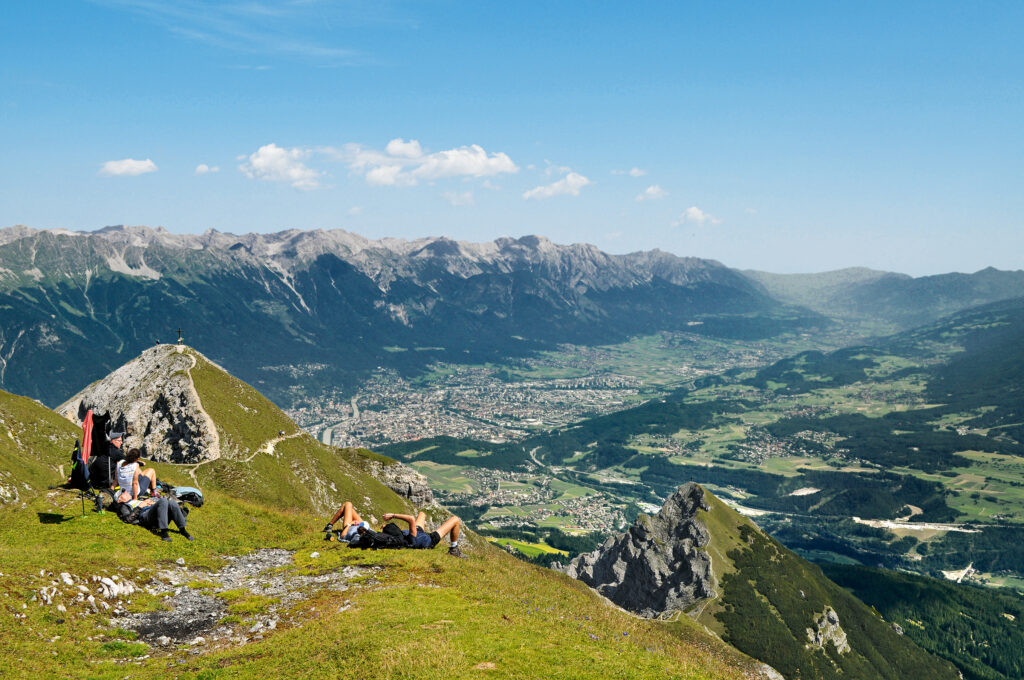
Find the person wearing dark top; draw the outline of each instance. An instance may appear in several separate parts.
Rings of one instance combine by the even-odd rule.
[[[124,433],[115,431],[108,436],[109,446],[107,452],[94,455],[89,465],[90,475],[90,483],[96,488],[113,488],[117,485],[115,472],[117,463],[125,459],[125,455],[122,449]]]
[[[117,500],[116,510],[122,521],[132,524],[136,524],[152,530],[158,532],[162,541],[170,542],[169,529],[169,521],[173,521],[178,527],[180,534],[190,541],[195,539],[186,529],[186,516],[179,503],[176,499],[164,497],[141,500],[133,499],[130,490],[122,493]]]

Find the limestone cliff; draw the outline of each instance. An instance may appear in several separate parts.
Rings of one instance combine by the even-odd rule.
[[[711,570],[711,559],[704,549],[710,539],[707,528],[697,517],[697,510],[706,508],[703,488],[692,482],[682,486],[668,499],[659,513],[653,517],[642,515],[625,534],[610,538],[597,550],[577,557],[566,567],[566,573],[586,583],[618,605],[646,617],[655,617],[665,612],[683,609],[701,600],[715,596],[714,579]]]
[[[386,464],[376,461],[371,461],[367,468],[370,474],[397,494],[406,498],[417,507],[426,507],[434,504],[434,496],[427,480],[422,474],[407,466],[397,462]]]
[[[220,458],[220,443],[216,428],[204,409],[189,372],[195,363],[194,357],[180,345],[159,345],[144,351],[135,359],[120,367],[101,380],[91,384],[59,407],[58,412],[79,425],[87,409],[109,413],[115,428],[126,430],[125,448],[140,448],[144,457],[157,461],[179,463],[197,463]]]

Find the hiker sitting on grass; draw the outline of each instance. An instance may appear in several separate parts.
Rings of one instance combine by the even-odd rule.
[[[118,498],[116,509],[121,519],[127,523],[139,525],[159,533],[162,540],[170,543],[171,539],[168,534],[169,518],[174,521],[180,532],[187,540],[191,541],[195,538],[186,530],[186,517],[177,500],[166,497],[152,498],[142,501],[132,498],[128,491],[124,491]]]
[[[153,492],[156,488],[156,471],[151,467],[145,470],[140,469],[144,463],[139,463],[140,452],[136,447],[128,451],[125,460],[116,463],[116,481],[121,490],[130,494],[132,500],[136,500],[140,497]]]
[[[95,452],[89,464],[90,482],[95,488],[112,489],[116,486],[116,475],[115,466],[125,458],[122,448],[124,432],[113,431],[108,436],[109,446],[106,452]]]

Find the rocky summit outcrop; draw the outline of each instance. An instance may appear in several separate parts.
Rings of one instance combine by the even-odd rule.
[[[703,488],[692,482],[682,486],[669,498],[656,516],[641,515],[625,534],[609,538],[598,550],[576,557],[565,569],[567,574],[584,582],[621,607],[646,617],[655,617],[665,612],[684,609],[697,601],[714,596],[715,590],[710,557],[703,549],[711,539],[707,528],[697,517],[698,509],[707,509]]]
[[[159,345],[143,351],[141,355],[84,389],[59,407],[58,413],[80,424],[87,409],[110,414],[114,429],[126,431],[125,449],[139,447],[144,457],[157,461],[179,463],[196,463],[220,458],[219,438],[215,426],[203,408],[190,374],[195,362],[190,350],[181,345]]]

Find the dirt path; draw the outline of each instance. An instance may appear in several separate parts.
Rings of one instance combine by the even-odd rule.
[[[257,455],[263,453],[270,455],[275,455],[275,449],[277,444],[285,440],[297,437],[302,435],[305,432],[301,429],[291,434],[279,436],[273,438],[267,441],[263,446],[241,462],[249,462]]]

